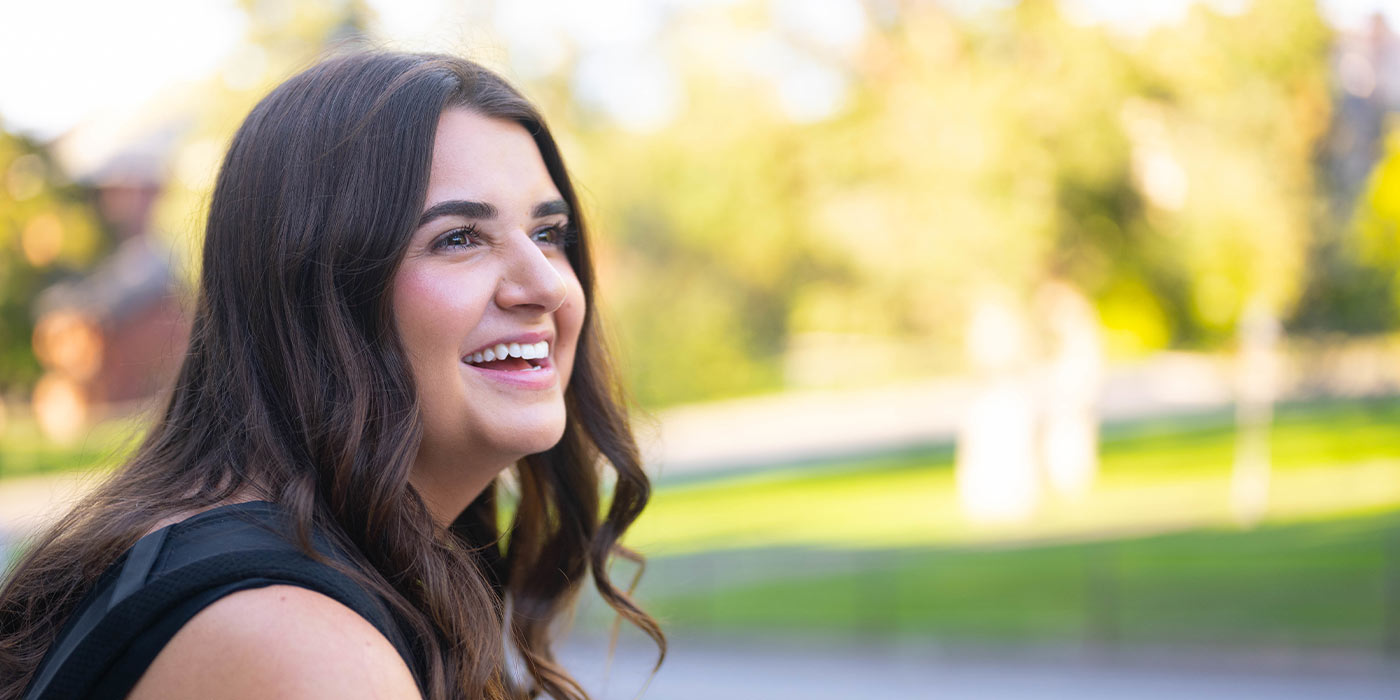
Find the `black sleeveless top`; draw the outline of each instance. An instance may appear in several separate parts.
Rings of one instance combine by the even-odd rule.
[[[294,543],[292,524],[280,507],[268,502],[256,501],[214,508],[147,535],[120,557],[102,576],[78,607],[47,653],[24,696],[25,700],[50,700],[88,698],[123,700],[166,643],[197,613],[220,598],[237,591],[272,585],[292,585],[314,590],[340,602],[364,617],[392,643],[422,686],[423,670],[408,629],[400,624],[383,599],[329,565],[315,562]],[[313,532],[313,546],[323,557],[348,565],[352,559],[321,532]]]

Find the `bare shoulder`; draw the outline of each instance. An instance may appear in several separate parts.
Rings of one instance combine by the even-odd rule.
[[[277,585],[236,592],[217,601],[188,621],[163,649],[128,696],[128,700],[199,697],[203,700],[231,700],[235,698],[420,698],[410,671],[391,643],[367,621],[346,606],[320,593],[295,586]]]

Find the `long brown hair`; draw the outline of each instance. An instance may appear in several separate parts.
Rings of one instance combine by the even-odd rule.
[[[0,594],[0,700],[18,698],[58,631],[99,575],[156,523],[175,514],[203,509],[250,492],[281,504],[294,517],[304,549],[313,528],[322,528],[364,555],[355,577],[387,599],[415,634],[424,656],[419,678],[430,698],[510,697],[541,692],[557,698],[587,697],[551,655],[550,625],[567,611],[588,572],[604,601],[655,640],[664,658],[665,640],[657,624],[608,578],[613,555],[634,556],[617,542],[648,501],[650,490],[599,333],[593,301],[593,273],[581,208],[555,142],[538,111],[498,76],[466,60],[440,55],[357,53],[323,62],[280,85],[254,108],[232,140],[213,193],[204,244],[202,275],[190,344],[165,411],[130,461],[43,535],[16,566]],[[423,433],[409,364],[395,330],[388,291],[425,199],[437,120],[451,106],[518,123],[532,135],[554,183],[574,214],[578,236],[566,251],[589,304],[567,393],[567,426],[559,444],[516,465],[520,497],[508,533],[498,532],[495,485],[468,507],[447,532],[437,528],[408,476]],[[529,676],[523,689],[507,670],[503,637],[513,640]],[[610,467],[617,478],[604,516],[601,503],[600,470]]]

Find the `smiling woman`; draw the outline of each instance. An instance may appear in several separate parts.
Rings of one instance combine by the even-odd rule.
[[[429,502],[447,514],[458,512],[506,465],[521,455],[542,452],[560,440],[566,422],[562,387],[567,386],[586,309],[580,283],[567,256],[570,207],[561,198],[530,134],[518,124],[497,120],[464,108],[451,108],[439,120],[428,186],[428,207],[412,237],[393,285],[393,309],[400,336],[410,359],[424,414],[424,435],[412,481]]]
[[[588,303],[593,291],[587,232],[558,149],[538,112],[500,78],[469,62],[444,56],[373,53],[336,58],[291,79],[256,106],[233,140],[211,202],[198,307],[191,342],[168,407],[132,460],[32,546],[0,592],[0,699],[76,697],[405,697],[587,697],[551,655],[551,630],[589,573],[604,600],[666,648],[659,628],[606,575],[611,556],[633,557],[617,541],[645,506],[649,491]],[[497,530],[497,480],[512,469],[520,490],[510,527]],[[600,468],[617,473],[606,515],[601,512]],[[524,662],[522,674],[507,671],[508,647]]]

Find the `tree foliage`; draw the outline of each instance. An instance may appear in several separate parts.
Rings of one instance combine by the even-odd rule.
[[[108,238],[98,226],[84,189],[70,182],[43,146],[0,129],[0,250],[5,251],[0,257],[0,394],[25,389],[37,379],[41,370],[32,350],[31,338],[35,321],[34,302],[44,288],[91,265],[108,245]]]
[[[958,347],[970,301],[993,291],[1026,300],[1049,279],[1072,283],[1096,301],[1113,352],[1121,356],[1170,347],[1214,347],[1228,341],[1243,309],[1252,302],[1287,315],[1298,297],[1317,199],[1312,160],[1329,115],[1326,68],[1329,32],[1307,0],[1255,3],[1243,15],[1225,16],[1198,5],[1184,22],[1135,39],[1067,22],[1049,0],[1028,0],[970,20],[928,3],[904,3],[874,23],[858,51],[842,55],[784,33],[750,4],[665,28],[664,58],[675,66],[688,95],[685,107],[669,127],[647,135],[621,131],[600,120],[581,119],[588,182],[594,190],[612,246],[614,295],[643,398],[656,404],[781,387],[785,352],[800,334],[842,334],[907,339],[943,347]],[[770,70],[745,58],[754,37],[781,42],[842,77],[849,87],[844,107],[826,120],[795,122],[776,107]]]
[[[590,48],[581,42],[555,72],[523,81],[526,92],[544,103],[590,205],[601,248],[604,305],[640,399],[648,406],[775,390],[787,387],[794,348],[810,338],[866,338],[916,349],[896,358],[835,350],[822,361],[856,381],[958,370],[968,310],[987,293],[1027,303],[1046,282],[1069,283],[1094,301],[1112,353],[1121,358],[1171,347],[1215,348],[1229,344],[1243,308],[1254,303],[1288,319],[1309,284],[1309,315],[1349,314],[1377,295],[1398,295],[1394,157],[1376,174],[1358,222],[1345,236],[1349,266],[1321,275],[1305,270],[1320,227],[1316,155],[1331,118],[1327,60],[1331,37],[1311,0],[1257,2],[1231,16],[1197,3],[1183,22],[1136,36],[1067,21],[1053,0],[1029,0],[958,15],[933,2],[864,3],[865,31],[854,45],[825,42],[781,20],[778,2],[677,5],[668,10],[643,56],[670,71],[683,100],[670,121],[640,132],[599,111],[574,75]],[[232,129],[262,93],[336,42],[373,26],[362,2],[330,4],[245,2],[250,21],[246,47],[201,90],[191,129],[172,158],[172,177],[159,206],[157,227],[194,254],[211,179]],[[43,273],[13,256],[0,263],[5,353],[27,353],[28,305]],[[9,247],[27,221],[66,197],[58,187],[50,198],[3,205],[0,235]],[[812,83],[838,86],[834,109],[791,110],[790,98]],[[49,270],[77,264],[96,251],[98,239],[74,232]],[[3,383],[33,376],[33,362],[5,356]],[[0,168],[33,147],[0,140]],[[74,231],[85,230],[75,209],[61,209]],[[1366,329],[1394,327],[1397,314],[1389,313]]]

